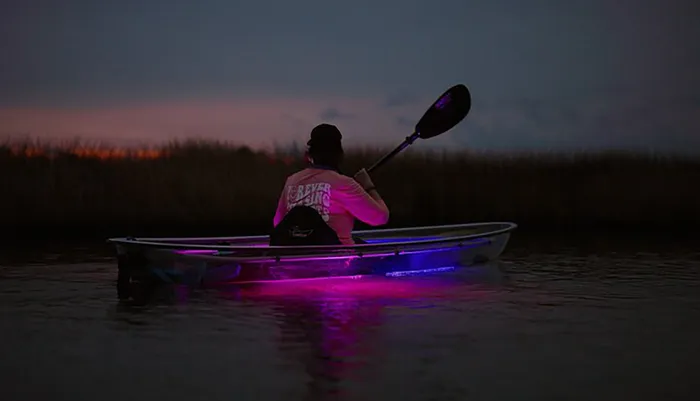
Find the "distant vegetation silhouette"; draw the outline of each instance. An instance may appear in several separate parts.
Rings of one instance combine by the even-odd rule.
[[[53,145],[30,141],[0,144],[0,180],[3,190],[0,205],[5,236],[40,235],[235,235],[268,233],[285,177],[305,165],[299,150],[254,151],[249,148],[213,141],[171,142],[153,149],[129,150],[81,144]],[[422,150],[417,146],[397,157],[374,174],[374,181],[391,210],[390,226],[426,225],[484,221],[515,221],[522,229],[581,228],[672,229],[689,227],[700,222],[700,160],[616,152],[605,153],[496,155],[467,152],[441,152]],[[360,168],[371,164],[388,149],[346,149],[345,173],[350,175]]]

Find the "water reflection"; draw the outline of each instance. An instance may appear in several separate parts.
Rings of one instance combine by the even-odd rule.
[[[302,364],[309,378],[306,384],[306,399],[321,400],[343,396],[343,385],[349,382],[361,380],[362,376],[373,374],[372,368],[377,366],[380,355],[377,348],[380,334],[379,329],[383,323],[383,309],[381,303],[374,301],[364,302],[360,299],[351,297],[332,297],[334,298],[309,300],[296,299],[289,302],[276,302],[273,309],[279,326],[278,349],[291,360]]]
[[[382,327],[390,315],[389,308],[400,306],[417,309],[430,308],[432,304],[458,296],[463,299],[468,296],[475,297],[482,296],[488,291],[474,283],[476,277],[483,277],[485,272],[490,272],[490,277],[502,277],[497,262],[488,266],[472,267],[455,273],[403,279],[371,278],[327,280],[316,280],[243,287],[231,286],[221,291],[229,299],[266,301],[271,303],[279,327],[278,348],[289,357],[302,363],[308,376],[306,400],[323,400],[350,397],[347,391],[355,383],[366,381],[380,373],[375,370],[382,365]]]
[[[403,311],[399,314],[405,317],[408,309],[423,314],[438,303],[463,302],[469,299],[481,300],[496,292],[496,287],[504,282],[503,264],[499,261],[480,266],[460,269],[454,272],[407,278],[381,278],[373,277],[308,280],[241,285],[222,285],[205,290],[194,291],[178,286],[161,287],[159,295],[154,297],[146,304],[135,305],[122,302],[122,309],[118,319],[129,324],[143,324],[141,319],[133,319],[135,314],[167,305],[188,304],[205,294],[216,299],[219,308],[225,302],[233,305],[252,304],[265,307],[264,314],[272,317],[278,333],[274,336],[275,347],[289,364],[298,366],[297,371],[303,370],[307,377],[303,399],[309,400],[354,399],[349,392],[360,383],[367,382],[382,373],[377,371],[383,364],[383,352],[389,340],[384,336],[383,328],[398,307]]]
[[[693,394],[694,373],[700,370],[700,359],[690,352],[697,342],[700,306],[698,295],[700,247],[693,245],[611,244],[588,250],[575,241],[565,247],[549,241],[539,246],[515,241],[498,264],[430,277],[231,286],[191,291],[181,287],[166,289],[142,305],[117,301],[114,287],[116,266],[111,254],[83,250],[0,252],[0,319],[9,329],[0,334],[0,374],[10,386],[7,400],[49,399],[57,394],[69,394],[73,400],[122,400],[143,394],[157,394],[162,398],[325,400],[502,399],[680,399],[683,392]]]

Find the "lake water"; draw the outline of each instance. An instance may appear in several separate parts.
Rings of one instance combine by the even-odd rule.
[[[3,401],[34,400],[386,400],[697,400],[700,367],[700,247],[697,242],[634,238],[535,238],[517,232],[501,261],[451,275],[393,280],[362,279],[298,285],[278,284],[244,289],[234,287],[192,292],[177,288],[172,299],[137,307],[118,303],[114,286],[116,264],[105,246],[58,244],[54,246],[4,250],[0,262],[0,387]]]

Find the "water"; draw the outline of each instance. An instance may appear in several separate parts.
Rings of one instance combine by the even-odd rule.
[[[696,242],[598,238],[591,240],[518,237],[518,232],[500,262],[446,276],[412,279],[338,281],[300,285],[279,284],[241,289],[234,287],[192,292],[177,288],[172,297],[141,307],[119,304],[114,287],[114,264],[108,248],[59,244],[51,247],[5,250],[0,261],[0,383],[4,400],[258,400],[632,400],[697,400],[697,380],[700,369],[700,248]]]

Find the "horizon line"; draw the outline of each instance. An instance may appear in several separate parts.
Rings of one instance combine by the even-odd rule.
[[[173,138],[147,143],[135,143],[119,145],[103,138],[82,138],[78,136],[71,138],[52,138],[32,137],[28,135],[13,138],[0,135],[0,150],[5,150],[16,156],[38,157],[66,153],[79,157],[112,158],[134,157],[141,158],[155,158],[166,157],[170,150],[181,148],[215,148],[231,151],[248,149],[253,152],[265,154],[303,154],[304,144],[295,138],[282,142],[273,140],[263,146],[227,139],[199,137]],[[626,148],[585,147],[565,149],[556,149],[552,148],[508,150],[502,149],[477,149],[466,147],[451,147],[447,148],[421,147],[414,144],[405,150],[421,155],[438,154],[459,156],[520,157],[524,156],[557,157],[592,156],[658,157],[695,160],[700,160],[700,152],[661,151],[650,148],[645,150]],[[353,153],[360,152],[384,153],[392,150],[402,142],[397,141],[395,145],[363,144],[352,143],[344,146],[345,152]]]

